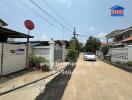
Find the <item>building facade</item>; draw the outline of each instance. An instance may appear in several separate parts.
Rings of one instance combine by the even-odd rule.
[[[124,46],[128,45],[132,45],[132,27],[128,27],[130,28],[124,29],[116,30],[107,35],[106,34],[107,42],[109,42],[110,37],[112,40],[112,44],[114,45],[118,45],[116,46],[120,45],[124,45]]]

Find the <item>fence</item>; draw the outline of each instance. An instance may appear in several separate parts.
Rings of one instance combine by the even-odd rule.
[[[114,48],[110,49],[108,54],[111,55],[111,61],[115,62],[120,61],[118,62],[123,62],[132,61],[132,46],[126,46],[128,47],[118,48]]]
[[[57,44],[55,45],[54,41],[50,41],[49,44],[49,46],[35,46],[31,49],[33,49],[32,52],[33,50],[33,55],[39,56],[47,58],[48,61],[49,59],[49,65],[51,66],[49,66],[51,70],[53,69],[56,62],[64,61],[65,57],[65,46],[64,45],[60,46]]]
[[[45,57],[47,59],[49,59],[49,46],[34,46],[32,51],[33,53],[33,55]]]
[[[2,43],[0,43],[0,74],[1,76],[4,75],[12,73],[17,71],[22,70],[26,68],[26,46],[21,45],[17,45],[11,44],[3,43],[3,47],[2,48]],[[3,50],[3,54],[2,52]]]
[[[54,54],[54,60],[57,61],[62,61],[63,57],[62,58],[63,52],[62,47],[58,46],[60,45],[55,45]]]

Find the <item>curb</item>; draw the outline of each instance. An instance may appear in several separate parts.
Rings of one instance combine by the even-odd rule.
[[[42,80],[54,75],[66,68],[68,65],[67,66],[61,69],[56,71],[53,73],[49,75],[34,81],[20,86],[9,90],[4,92],[1,92],[0,95],[1,96],[5,94],[9,93],[16,90],[20,89],[24,87],[32,84]]]

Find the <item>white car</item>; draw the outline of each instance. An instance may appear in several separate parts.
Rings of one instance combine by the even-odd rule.
[[[96,61],[96,55],[94,53],[90,52],[85,52],[84,55],[84,60],[91,60]]]

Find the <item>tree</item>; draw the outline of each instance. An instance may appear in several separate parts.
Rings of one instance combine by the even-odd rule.
[[[80,44],[77,38],[72,38],[69,43],[70,44],[68,49],[69,49],[67,56],[67,59],[70,60],[76,59],[78,56],[82,46],[81,43]]]
[[[109,46],[105,46],[101,48],[101,50],[103,54],[104,58],[105,56],[105,54],[106,56],[110,48],[112,48],[112,46],[108,45]]]
[[[94,52],[95,53],[97,49],[100,49],[98,48],[102,45],[101,44],[100,40],[91,36],[90,36],[86,42],[85,47],[85,52]]]

